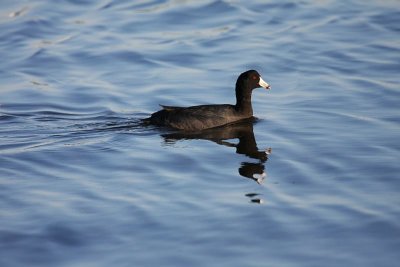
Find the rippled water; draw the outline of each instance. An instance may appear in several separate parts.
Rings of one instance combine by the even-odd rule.
[[[398,1],[186,1],[182,0],[158,1],[5,1],[1,3],[0,17],[0,266],[397,266],[400,259],[399,143],[400,57],[400,5]],[[157,104],[182,105],[234,102],[233,88],[238,74],[252,68],[257,69],[272,86],[272,91],[258,90],[254,92],[253,106],[257,120],[198,134],[189,135],[141,125],[140,120],[159,108]]]

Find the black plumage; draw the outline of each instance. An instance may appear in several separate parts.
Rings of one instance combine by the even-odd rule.
[[[236,84],[236,104],[234,105],[229,104],[203,105],[187,107],[161,106],[163,109],[154,113],[148,118],[145,121],[151,124],[170,127],[181,130],[188,131],[199,131],[224,125],[252,117],[253,113],[251,101],[252,90],[259,87],[270,89],[270,87],[266,82],[262,80],[259,73],[254,70],[250,70],[241,74],[238,78]]]

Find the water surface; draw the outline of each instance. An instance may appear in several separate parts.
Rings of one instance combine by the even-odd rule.
[[[400,6],[397,1],[259,1],[20,1],[2,1],[0,20],[0,266],[369,266],[397,266],[400,259],[399,141]],[[272,87],[271,91],[257,89],[252,96],[256,120],[197,134],[185,134],[140,124],[140,120],[159,108],[157,104],[186,105],[234,102],[234,86],[237,76],[246,69],[257,69]]]

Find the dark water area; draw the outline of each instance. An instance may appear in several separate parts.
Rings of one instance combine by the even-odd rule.
[[[400,259],[400,112],[400,3],[396,1],[188,1],[181,0],[161,1],[7,1],[0,2],[0,266],[320,266],[397,266]],[[257,119],[200,133],[183,133],[141,124],[141,120],[160,108],[158,104],[183,106],[234,102],[234,86],[237,76],[248,69],[257,69],[272,88],[269,92],[260,88],[253,92],[253,109]]]

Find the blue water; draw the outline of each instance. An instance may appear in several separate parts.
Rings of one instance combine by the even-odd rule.
[[[2,0],[0,14],[0,266],[317,266],[397,266],[400,259],[400,112],[400,5],[398,1],[190,1],[82,1],[20,1]],[[234,86],[237,76],[246,69],[257,69],[272,88],[269,92],[258,88],[253,95],[253,107],[257,120],[200,134],[187,135],[140,124],[140,119],[159,109],[158,104],[186,106],[200,104],[234,102]]]

